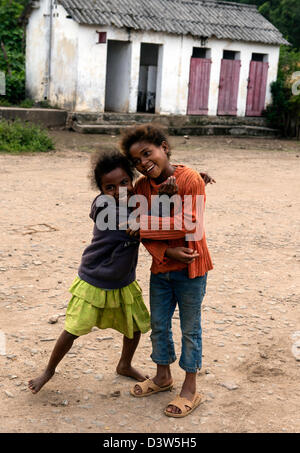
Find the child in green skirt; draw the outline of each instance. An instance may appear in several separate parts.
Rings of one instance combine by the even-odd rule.
[[[83,253],[78,273],[70,289],[72,296],[66,312],[65,328],[56,343],[47,366],[43,373],[35,379],[29,381],[29,389],[35,394],[49,381],[54,374],[57,366],[72,346],[75,339],[82,335],[89,333],[94,326],[102,329],[111,328],[123,334],[123,347],[121,357],[116,370],[118,374],[128,376],[140,381],[144,380],[145,376],[131,366],[131,362],[140,339],[141,333],[145,333],[150,330],[150,322],[149,313],[144,303],[141,290],[135,278],[138,255],[139,239],[129,238],[125,231],[118,229],[112,229],[100,230],[97,226],[97,217],[108,205],[100,206],[99,197],[110,196],[116,201],[114,206],[116,219],[119,219],[120,203],[119,196],[122,192],[121,188],[126,188],[128,197],[133,194],[134,169],[128,160],[120,152],[116,151],[112,153],[98,153],[94,162],[93,175],[93,182],[100,190],[101,194],[96,197],[92,204],[90,216],[95,223],[92,242]]]
[[[92,203],[90,217],[95,221],[92,243],[84,250],[77,276],[73,282],[70,289],[72,296],[67,309],[66,315],[65,328],[55,345],[46,368],[42,374],[29,382],[29,389],[35,394],[51,379],[55,372],[57,366],[71,348],[75,339],[90,332],[95,325],[101,329],[111,328],[123,334],[123,347],[121,357],[116,369],[118,374],[134,378],[138,381],[143,381],[147,378],[130,364],[142,334],[150,330],[150,318],[149,313],[144,303],[141,290],[135,278],[138,255],[139,240],[128,236],[125,229],[119,229],[117,225],[123,223],[120,215],[121,205],[126,206],[126,214],[128,215],[126,199],[121,202],[122,188],[126,189],[127,197],[134,194],[133,184],[134,174],[134,169],[130,161],[118,151],[111,153],[97,153],[94,160],[93,173],[93,183],[101,192]],[[103,206],[99,201],[102,196],[108,196],[115,201],[111,208],[112,218],[116,217],[116,228],[99,228],[98,218],[106,223],[103,213],[107,206]],[[161,185],[160,194],[173,195],[177,189],[175,178],[170,177],[165,183]],[[155,247],[155,241],[151,242]]]

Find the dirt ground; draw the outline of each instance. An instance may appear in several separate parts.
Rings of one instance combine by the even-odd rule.
[[[0,155],[1,218],[0,245],[0,344],[4,355],[0,355],[0,432],[38,432],[157,433],[300,432],[300,392],[299,385],[300,363],[300,315],[299,306],[300,268],[300,197],[300,143],[295,141],[210,137],[172,138],[174,163],[183,163],[197,170],[207,170],[218,182],[207,188],[206,233],[215,269],[209,273],[207,293],[203,302],[203,367],[197,377],[198,389],[205,393],[206,401],[191,415],[183,419],[167,418],[162,411],[179,390],[184,374],[176,362],[172,367],[176,390],[135,400],[128,392],[135,381],[116,375],[115,370],[122,346],[122,336],[111,330],[97,330],[77,340],[67,357],[62,361],[54,378],[35,396],[27,389],[27,381],[43,371],[56,339],[63,328],[65,310],[70,296],[68,288],[76,274],[83,249],[91,240],[92,224],[88,216],[91,202],[95,195],[88,180],[90,150],[116,142],[118,138],[95,135],[87,136],[65,131],[51,131],[56,143],[56,152],[31,155]],[[151,343],[148,333],[142,339],[133,363],[152,376],[156,368],[150,359]],[[150,257],[141,246],[137,275],[147,303]],[[179,313],[175,311],[173,327],[178,357],[180,353]],[[60,314],[57,323],[49,324],[49,317]]]

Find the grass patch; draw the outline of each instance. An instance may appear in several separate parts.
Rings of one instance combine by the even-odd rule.
[[[0,107],[25,108],[29,109],[34,108],[55,109],[61,110],[59,109],[61,108],[57,105],[50,105],[48,101],[47,100],[39,101],[34,101],[31,99],[27,98],[23,100],[18,103],[12,103],[5,98],[0,98]]]
[[[0,151],[12,153],[25,152],[46,152],[54,149],[54,145],[46,130],[32,123],[24,123],[19,120],[12,122],[2,120],[0,123]]]
[[[30,99],[26,99],[22,101],[19,106],[22,108],[33,108],[34,106],[34,101]]]
[[[11,105],[11,104],[7,99],[3,98],[4,99],[0,98],[0,107],[10,107]]]

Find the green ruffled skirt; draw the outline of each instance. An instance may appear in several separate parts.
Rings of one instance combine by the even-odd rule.
[[[134,332],[139,331],[146,334],[150,329],[150,317],[142,296],[142,292],[139,284],[135,281],[126,287],[108,290],[95,287],[77,277],[76,276],[69,290],[72,295],[66,313],[65,330],[74,335],[79,336],[89,333],[94,326],[100,329],[105,329],[110,328],[116,330],[129,338],[133,338]]]

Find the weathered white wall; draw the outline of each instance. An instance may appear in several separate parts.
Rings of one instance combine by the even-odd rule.
[[[155,32],[137,32],[113,27],[77,25],[72,19],[66,19],[66,11],[59,5],[54,9],[51,70],[50,101],[58,106],[78,111],[103,112],[105,107],[107,44],[98,44],[98,36],[96,31],[106,31],[108,40],[131,41],[129,67],[125,74],[117,75],[123,87],[121,95],[126,97],[125,103],[120,99],[121,110],[131,112],[135,112],[137,107],[138,88],[140,64],[140,49],[141,43],[159,44],[156,95],[156,112],[164,114],[186,114],[187,110],[190,63],[193,47],[200,47],[200,40],[189,36],[180,36]],[[267,85],[266,104],[271,101],[270,83],[276,80],[279,54],[279,46],[211,39],[206,42],[205,47],[211,49],[211,80],[209,96],[209,115],[217,115],[220,67],[224,49],[240,52],[241,66],[238,100],[238,116],[245,115],[250,60],[252,53],[268,54],[269,68]],[[42,0],[40,9],[33,12],[30,18],[27,31],[27,52],[26,56],[27,88],[34,99],[43,99],[45,68],[47,64],[47,26],[49,18],[43,15],[48,13],[48,0]]]
[[[47,14],[49,11],[49,0],[41,2],[41,6],[39,9],[33,10],[29,19],[26,32],[26,91],[28,96],[36,100],[43,100],[45,91],[45,77],[47,68],[48,48],[49,18]]]
[[[78,39],[79,27],[77,23],[70,19],[67,19],[65,10],[59,5],[55,5],[53,9],[53,25],[52,48],[50,89],[50,93],[49,97],[51,104],[71,110],[75,108],[76,103],[77,85],[78,51]]]
[[[140,42],[136,40],[132,40],[131,51],[131,59],[130,76],[129,99],[129,112],[132,113],[136,112],[137,108],[138,89],[139,83],[140,58],[140,53],[141,49]],[[131,35],[128,37],[131,38]]]
[[[162,78],[163,58],[164,53],[164,49],[163,44],[159,46],[158,54],[157,73],[156,97],[156,104],[155,113],[160,113],[161,111],[161,96]]]
[[[78,49],[78,61],[77,84],[77,90],[76,111],[104,112],[105,101],[106,71],[107,48],[107,44],[97,44],[98,40],[97,30],[101,31],[101,28],[99,28],[88,26],[79,26]]]
[[[53,3],[52,18],[52,37],[50,33],[50,0],[40,0],[40,8],[33,11],[29,19],[26,36],[26,87],[28,95],[38,102],[47,99],[51,104],[72,110],[75,106],[76,100],[77,66],[77,58],[78,24],[71,20],[66,18],[66,12],[62,7]],[[51,47],[51,60],[49,57],[50,45]],[[50,70],[50,80],[47,79]]]

